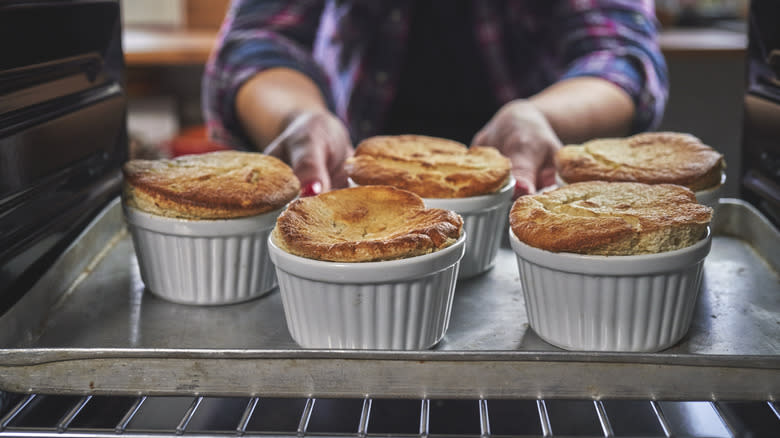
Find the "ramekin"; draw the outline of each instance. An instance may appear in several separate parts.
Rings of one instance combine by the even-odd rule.
[[[459,278],[465,279],[473,277],[489,270],[494,266],[498,250],[508,225],[508,213],[511,206],[515,183],[514,178],[510,177],[508,183],[495,193],[485,195],[462,198],[422,198],[427,208],[438,208],[453,211],[461,216],[464,223],[463,227],[467,235],[466,249],[465,254],[460,264]],[[350,179],[348,183],[352,186],[358,186]]]
[[[468,237],[466,243],[466,251],[461,263],[459,277],[464,279],[473,277],[487,271],[494,266],[498,249],[508,225],[508,215],[512,202],[512,196],[514,192],[515,180],[511,176],[509,182],[497,192],[492,194],[462,198],[423,198],[426,207],[444,209],[453,211],[462,217],[464,223],[463,227]]]
[[[292,338],[303,348],[409,350],[420,350],[430,348],[439,342],[446,332],[449,323],[459,264],[465,249],[466,237],[464,233],[453,245],[429,254],[398,260],[356,263],[346,263],[315,260],[293,255],[281,249],[269,237],[268,244],[271,260],[275,266],[287,325]]]
[[[714,187],[707,189],[694,192],[699,203],[713,208],[713,214],[716,211],[719,204],[719,200],[726,182],[726,172],[722,170],[720,183]]]
[[[549,252],[528,245],[520,241],[510,229],[510,242],[516,256],[529,322],[534,331],[547,342],[566,350],[632,352],[652,352],[664,349],[678,342],[689,329],[701,282],[703,263],[711,248],[711,234],[709,230],[705,238],[691,246],[677,250],[648,255],[604,256]]]
[[[172,218],[150,214],[123,204],[124,213],[133,241],[143,282],[152,293],[164,299],[178,303],[200,305],[218,305],[242,302],[261,296],[271,291],[277,284],[274,268],[268,256],[266,241],[282,208],[256,216],[221,220],[193,220]]]

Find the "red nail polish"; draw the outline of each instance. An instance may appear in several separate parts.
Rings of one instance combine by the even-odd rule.
[[[301,192],[301,197],[305,197],[317,195],[322,192],[322,184],[319,180],[314,180],[304,184],[303,188]]]
[[[514,191],[514,197],[515,199],[520,196],[531,194],[535,194],[536,190],[535,186],[531,183],[524,181],[516,180]]]

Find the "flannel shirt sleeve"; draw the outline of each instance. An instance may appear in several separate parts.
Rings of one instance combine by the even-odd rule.
[[[326,75],[312,57],[311,52],[323,8],[322,0],[234,0],[221,27],[217,43],[205,68],[202,87],[202,96],[204,116],[211,138],[228,146],[245,149],[252,149],[251,142],[242,127],[235,110],[235,101],[238,90],[249,79],[259,72],[272,67],[285,67],[297,70],[311,78],[319,87],[329,106],[333,106]]]
[[[559,41],[567,67],[561,79],[585,76],[601,77],[615,84],[627,92],[635,102],[636,114],[632,129],[636,133],[656,127],[661,121],[668,96],[668,75],[665,60],[659,48],[653,0],[565,0],[565,4],[558,16],[563,28]]]

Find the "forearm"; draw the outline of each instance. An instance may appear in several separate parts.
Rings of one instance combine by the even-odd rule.
[[[325,100],[316,84],[307,76],[295,70],[287,68],[272,68],[258,73],[243,84],[236,96],[236,112],[244,130],[258,150],[264,150],[267,145],[282,132],[295,115],[305,111],[327,111]]]
[[[624,136],[630,133],[635,114],[635,106],[631,97],[622,89],[609,81],[596,77],[574,77],[554,84],[529,99],[545,116],[553,129],[563,143],[578,143],[597,137]]]

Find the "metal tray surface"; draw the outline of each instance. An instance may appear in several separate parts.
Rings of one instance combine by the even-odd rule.
[[[449,329],[443,341],[430,351],[309,350],[298,347],[288,334],[278,290],[248,303],[214,307],[187,306],[164,301],[145,291],[118,200],[112,202],[41,280],[15,307],[0,317],[0,390],[68,394],[177,394],[372,397],[612,398],[773,400],[780,396],[780,233],[753,207],[739,199],[722,199],[713,226],[713,248],[705,263],[703,285],[689,334],[677,345],[658,353],[620,353],[568,352],[545,343],[528,326],[514,252],[506,246],[500,248],[495,268],[480,276],[458,283]]]

